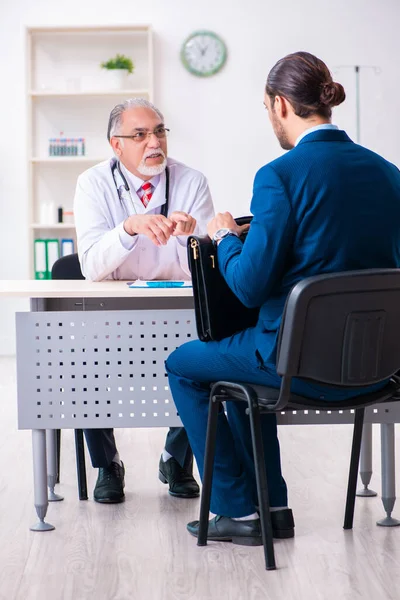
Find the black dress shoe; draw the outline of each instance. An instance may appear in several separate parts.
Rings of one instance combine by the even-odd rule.
[[[169,484],[169,494],[176,497],[189,498],[199,497],[200,491],[199,487],[192,474],[186,469],[181,467],[179,463],[172,457],[165,462],[161,456],[159,464],[159,478],[162,483]]]
[[[123,463],[121,467],[117,462],[112,462],[109,467],[99,469],[98,477],[94,491],[94,500],[100,503],[119,503],[125,501],[124,488],[125,484],[124,480],[125,470]]]
[[[208,532],[208,539],[211,541],[231,541],[235,544],[246,545],[262,545],[260,520],[236,521],[227,517],[217,516],[209,521]],[[271,512],[271,517],[273,532],[273,537],[277,539],[285,539],[294,537],[294,521],[291,509],[284,509]],[[194,536],[198,537],[199,521],[193,521],[187,525],[188,531]]]
[[[230,518],[218,515],[209,521],[208,530],[208,540],[215,541],[231,542],[235,544],[249,546],[257,546],[262,545],[260,519],[243,521],[236,521]],[[190,534],[197,537],[199,528],[199,521],[193,521],[186,526]]]

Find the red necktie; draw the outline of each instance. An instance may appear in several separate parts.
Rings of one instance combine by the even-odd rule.
[[[153,186],[150,182],[146,182],[141,186],[141,190],[143,190],[143,196],[142,194],[141,200],[145,208],[146,208],[151,199],[152,195],[152,190]]]

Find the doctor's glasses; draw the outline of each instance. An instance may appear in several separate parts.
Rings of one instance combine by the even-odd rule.
[[[130,139],[137,143],[145,141],[149,136],[154,135],[159,139],[164,139],[168,134],[170,130],[162,126],[156,128],[152,131],[148,131],[144,129],[142,130],[138,130],[134,133],[130,135],[114,135],[111,137],[123,138]]]

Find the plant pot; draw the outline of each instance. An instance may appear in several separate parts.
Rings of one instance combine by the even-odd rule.
[[[108,69],[107,72],[107,88],[113,90],[120,89],[124,89],[127,79],[128,71],[125,69]]]

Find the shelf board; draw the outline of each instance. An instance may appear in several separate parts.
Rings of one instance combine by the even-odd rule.
[[[76,156],[56,156],[52,157],[42,157],[44,158],[36,157],[32,157],[29,162],[36,163],[41,163],[45,164],[56,163],[69,163],[67,164],[76,163],[98,163],[102,162],[108,159],[103,157],[99,158],[100,157]]]
[[[72,223],[63,223],[47,224],[33,223],[30,225],[31,229],[49,229],[53,230],[57,229],[61,229],[65,230],[70,229],[70,230],[75,229],[75,225]]]
[[[27,32],[34,35],[37,34],[41,35],[44,34],[64,34],[89,33],[116,33],[123,32],[127,33],[146,32],[150,32],[152,26],[148,24],[132,25],[120,24],[122,25],[115,24],[117,25],[96,25],[56,27],[52,26],[27,27]]]
[[[149,96],[149,89],[125,89],[121,88],[116,90],[103,90],[81,91],[68,91],[46,90],[43,91],[39,90],[31,90],[29,93],[30,96],[35,97],[87,97],[100,96],[109,97],[116,96],[121,97],[121,95],[129,97],[136,97]]]

